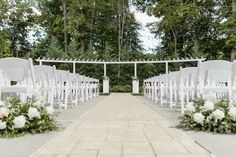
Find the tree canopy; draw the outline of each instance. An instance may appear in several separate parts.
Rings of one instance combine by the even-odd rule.
[[[137,0],[51,0],[0,0],[0,51],[1,57],[6,57],[10,56],[27,58],[28,57],[37,58],[41,56],[45,56],[57,58],[65,58],[117,60],[160,59],[171,57],[190,57],[203,56],[209,59],[234,59],[236,48],[236,14],[234,10],[233,0]],[[145,12],[149,15],[156,17],[156,20],[148,24],[148,27],[155,36],[159,38],[161,42],[151,54],[146,53],[139,37],[140,24],[135,18],[135,13],[130,10],[131,5],[136,7],[139,11]],[[122,65],[118,66],[110,65],[107,72],[112,82],[111,84],[117,85],[121,84],[125,85],[130,84],[133,73],[133,66]],[[138,74],[141,82],[142,79],[160,73],[164,71],[164,65],[147,65],[138,65]],[[82,74],[101,78],[103,74],[103,68],[99,65],[82,65],[77,66],[78,72]],[[57,67],[66,69],[71,68],[71,65],[58,64]],[[171,65],[171,70],[177,70],[178,66]]]

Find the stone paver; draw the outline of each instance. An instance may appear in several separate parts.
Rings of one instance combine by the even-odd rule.
[[[86,112],[83,116],[69,127],[57,137],[56,137],[33,156],[38,157],[113,157],[211,157],[210,153],[196,143],[188,136],[180,130],[173,128],[173,125],[166,119],[146,106],[143,102],[129,94],[111,94],[111,95]]]

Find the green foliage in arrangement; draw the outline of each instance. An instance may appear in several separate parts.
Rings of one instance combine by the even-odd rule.
[[[22,135],[29,133],[31,134],[42,133],[47,131],[51,131],[59,129],[61,127],[56,121],[54,117],[54,112],[53,108],[48,106],[48,107],[43,106],[40,104],[36,103],[32,103],[29,101],[25,103],[22,102],[18,99],[15,98],[11,100],[10,99],[9,103],[4,104],[6,103],[1,102],[0,107],[0,137],[5,138],[10,138]]]
[[[226,134],[236,133],[236,107],[230,106],[228,100],[223,100],[215,102],[214,102],[210,100],[197,99],[186,106],[186,112],[184,116],[180,117],[181,121],[177,128],[181,128],[188,131],[190,130],[197,131],[201,131],[217,133]]]

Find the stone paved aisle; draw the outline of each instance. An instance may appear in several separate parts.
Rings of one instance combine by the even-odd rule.
[[[130,94],[112,94],[86,112],[83,116],[51,141],[40,150],[34,154],[34,157],[211,157],[210,153],[194,142],[191,138],[181,131],[172,127],[171,123],[160,115],[149,108],[140,100]]]

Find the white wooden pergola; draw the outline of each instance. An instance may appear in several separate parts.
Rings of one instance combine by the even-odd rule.
[[[160,60],[154,60],[156,59],[150,60],[144,60],[126,61],[112,61],[114,60],[109,61],[101,60],[83,59],[70,59],[52,58],[48,58],[42,57],[44,58],[39,58],[35,60],[41,65],[44,63],[66,63],[73,64],[73,73],[76,73],[76,64],[103,64],[104,66],[104,76],[106,76],[106,69],[108,64],[134,64],[134,76],[137,77],[137,64],[145,64],[158,63],[162,63],[166,65],[166,75],[169,71],[169,66],[168,68],[169,63],[175,63],[194,62],[200,62],[206,60],[206,58],[177,58],[169,59],[171,58]]]

